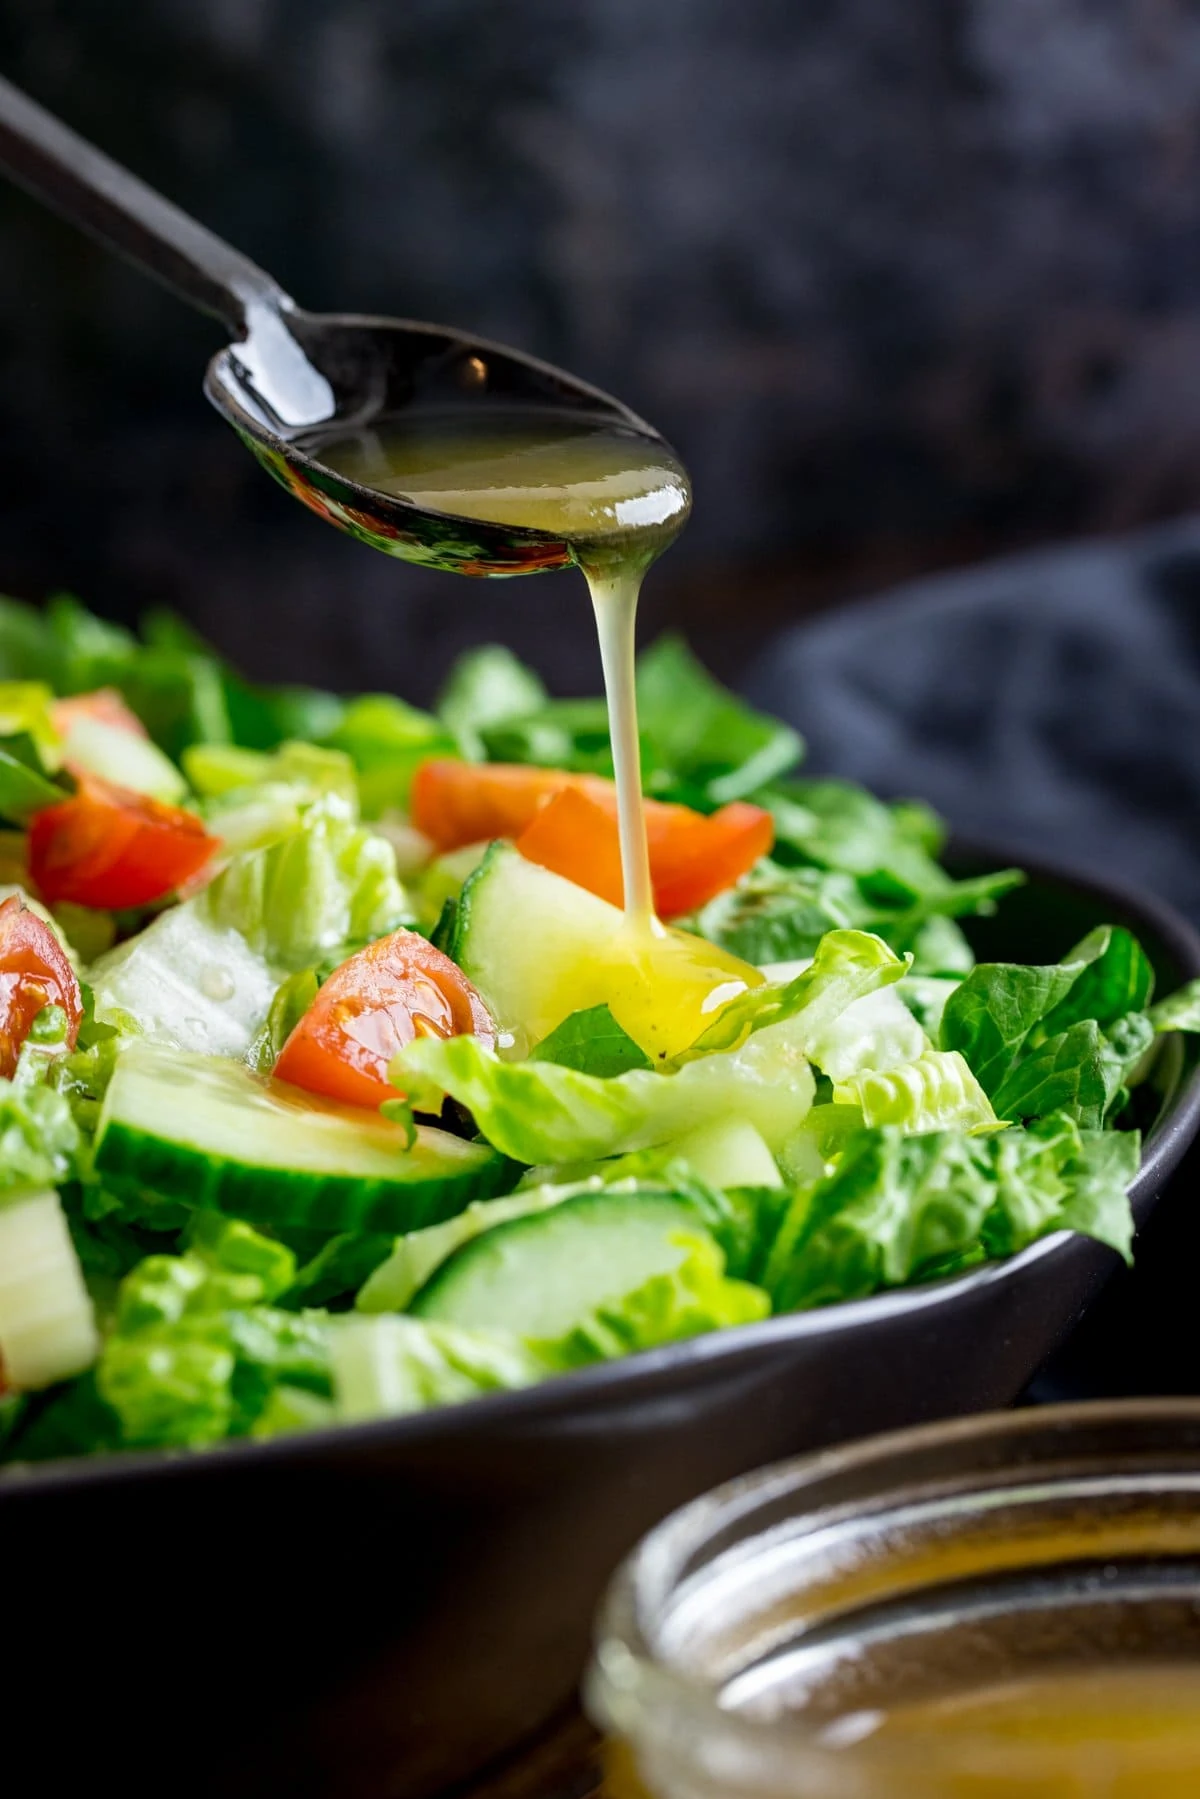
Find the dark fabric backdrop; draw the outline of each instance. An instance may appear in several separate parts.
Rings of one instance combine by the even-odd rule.
[[[8,0],[0,10],[0,69],[273,269],[306,304],[398,312],[468,324],[563,361],[620,392],[674,437],[697,478],[694,524],[650,585],[648,622],[679,621],[724,669],[738,669],[774,625],[805,610],[922,570],[1076,532],[1117,529],[1200,505],[1200,18],[1192,5],[1102,0],[588,0]],[[65,583],[122,617],[159,600],[176,604],[257,672],[398,685],[422,698],[459,644],[499,628],[564,687],[588,687],[596,674],[586,609],[570,584],[551,577],[499,591],[396,568],[321,529],[263,481],[198,396],[214,329],[0,184],[0,586],[32,595]]]

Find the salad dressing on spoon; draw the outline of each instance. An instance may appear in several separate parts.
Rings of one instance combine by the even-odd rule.
[[[432,414],[413,408],[353,433],[323,435],[312,444],[323,463],[357,484],[453,517],[539,531],[563,539],[588,582],[596,619],[609,714],[624,889],[625,925],[609,947],[597,945],[597,992],[589,1004],[607,1000],[618,1020],[649,1053],[673,1054],[695,1039],[718,1006],[760,978],[747,964],[692,936],[665,928],[655,917],[642,795],[634,668],[636,608],[644,572],[680,531],[690,512],[691,492],[686,472],[664,443],[605,417],[551,410],[464,408]]]

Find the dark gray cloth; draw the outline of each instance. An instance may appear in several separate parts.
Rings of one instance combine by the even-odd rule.
[[[927,579],[790,631],[756,664],[745,687],[755,702],[793,723],[808,738],[810,771],[843,774],[887,795],[916,794],[937,806],[964,837],[1046,854],[1143,884],[1200,919],[1200,520],[1189,520],[1118,542],[1096,542],[1015,558],[960,574]]]

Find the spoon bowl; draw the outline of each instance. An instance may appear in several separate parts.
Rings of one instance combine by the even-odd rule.
[[[501,344],[434,324],[374,316],[315,314],[293,309],[257,317],[244,339],[219,351],[207,366],[205,394],[264,468],[295,498],[327,522],[392,557],[475,577],[538,573],[572,564],[574,552],[564,538],[530,527],[494,523],[444,511],[356,482],[321,459],[322,444],[370,433],[377,422],[402,414],[443,416],[469,409],[473,419],[533,412],[595,424],[659,444],[659,433],[618,400],[550,364]],[[325,388],[288,375],[287,352],[271,339],[281,323]]]
[[[471,575],[516,575],[563,567],[575,559],[567,541],[543,529],[463,517],[357,483],[322,462],[319,446],[403,413],[521,410],[617,431],[656,446],[663,438],[620,401],[568,373],[521,352],[451,328],[401,319],[305,312],[267,273],[0,78],[0,171],[198,308],[223,321],[234,340],[209,362],[204,391],[259,461],[290,493],[320,517],[375,548],[416,563]]]

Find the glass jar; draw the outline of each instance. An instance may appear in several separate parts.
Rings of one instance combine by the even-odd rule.
[[[615,1577],[603,1610],[586,1696],[593,1718],[618,1741],[617,1756],[658,1799],[1014,1799],[1196,1799],[1200,1792],[1200,1401],[1172,1400],[1060,1407],[1007,1413],[898,1433],[765,1470],[722,1488],[673,1515],[646,1538]]]

